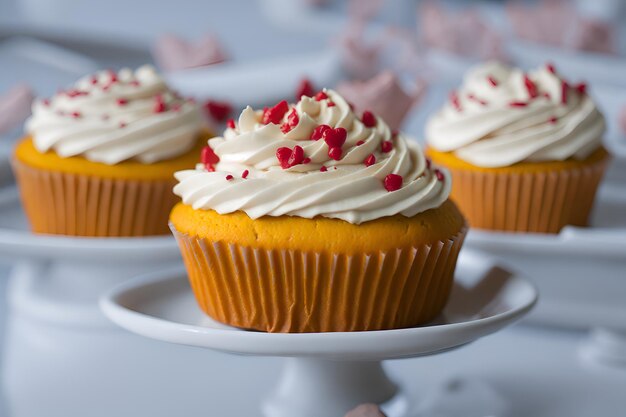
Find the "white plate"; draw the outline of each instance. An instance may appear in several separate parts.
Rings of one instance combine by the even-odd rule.
[[[441,317],[433,323],[420,327],[382,331],[288,334],[247,331],[229,327],[215,322],[201,312],[188,285],[184,271],[180,269],[145,276],[119,286],[101,298],[101,307],[106,315],[117,324],[135,333],[160,340],[242,354],[274,356],[292,356],[328,359],[377,360],[428,355],[458,347],[496,331],[520,318],[532,308],[538,296],[535,288],[520,276],[494,266],[481,255],[465,252],[459,262],[456,282],[450,299]]]
[[[96,261],[119,262],[126,261],[139,262],[143,260],[148,261],[156,259],[165,262],[169,260],[174,262],[180,260],[180,254],[175,241],[171,235],[157,236],[153,237],[105,238],[75,237],[39,234],[35,234],[30,231],[20,203],[17,188],[9,187],[0,190],[0,252],[5,258],[38,259],[71,260],[75,262]]]
[[[595,327],[608,327],[614,330],[626,330],[626,243],[626,189],[605,185],[600,190],[592,218],[592,228],[565,227],[559,235],[541,234],[518,234],[470,229],[465,245],[470,248],[484,250],[509,267],[529,274],[542,294],[542,301],[527,319],[540,323],[580,328]]]

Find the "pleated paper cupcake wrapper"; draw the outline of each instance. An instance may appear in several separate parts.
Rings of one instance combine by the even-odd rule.
[[[170,224],[183,256],[192,289],[201,309],[215,320],[236,327],[271,332],[324,332],[373,330],[411,327],[430,321],[442,311],[450,293],[458,254],[466,233],[465,228],[449,239],[421,246],[375,253],[351,255],[304,251],[255,248],[190,236],[179,232]]]
[[[452,175],[453,185],[451,196],[465,216],[472,227],[503,231],[547,233],[557,233],[566,225],[586,226],[598,187],[608,162],[606,158],[593,164],[575,169],[550,172],[510,173],[498,173],[452,169],[448,168]]]
[[[18,161],[12,161],[13,169],[19,186],[22,203],[33,232],[40,233],[100,237],[144,236],[168,234],[168,215],[178,198],[171,192],[175,180],[144,181],[116,179],[51,171],[34,168]]]

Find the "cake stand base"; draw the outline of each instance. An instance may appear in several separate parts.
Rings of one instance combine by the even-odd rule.
[[[333,361],[320,359],[288,358],[285,363],[281,379],[274,392],[263,406],[263,414],[268,417],[293,417],[297,411],[299,417],[310,417],[329,416],[341,409],[342,415],[360,403],[387,403],[385,409],[390,417],[402,417],[406,415],[408,400],[402,396],[397,387],[387,376],[380,362],[376,361],[367,362]]]

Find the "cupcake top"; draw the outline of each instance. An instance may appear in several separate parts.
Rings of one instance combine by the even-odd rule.
[[[498,167],[509,166],[522,161],[561,161],[569,158],[584,159],[601,146],[601,138],[605,130],[605,120],[588,94],[584,83],[573,85],[561,77],[552,65],[548,64],[528,73],[496,62],[490,62],[475,68],[468,72],[460,89],[451,93],[449,101],[428,122],[426,128],[426,138],[429,145],[437,151],[452,152],[461,159],[480,167]]]
[[[176,157],[190,150],[194,145],[201,126],[201,116],[198,106],[190,100],[183,99],[170,89],[152,66],[143,66],[134,71],[126,68],[118,72],[102,71],[78,80],[71,89],[59,92],[49,99],[39,100],[34,103],[31,117],[26,123],[26,130],[32,136],[35,148],[42,153],[52,150],[62,157],[81,156],[93,162],[99,162],[111,165],[130,159],[134,159],[144,163],[151,163]]]
[[[392,131],[384,121],[366,110],[359,118],[342,97],[332,90],[325,90],[312,97],[303,96],[297,104],[291,105],[284,101],[262,111],[247,107],[241,114],[237,123],[231,119],[223,136],[210,139],[202,154],[202,162],[193,170],[179,171],[175,175],[179,182],[173,191],[195,209],[211,209],[221,214],[242,211],[252,218],[287,215],[308,218],[319,216],[341,219],[356,224],[378,218],[399,214],[409,217],[440,205],[449,197],[450,181],[447,172],[432,167],[416,143],[407,141],[403,134]]]

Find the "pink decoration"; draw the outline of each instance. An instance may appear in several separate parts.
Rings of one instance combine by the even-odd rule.
[[[574,35],[571,37],[569,45],[575,49],[598,52],[610,54],[615,53],[615,36],[613,27],[605,22],[580,17]]]
[[[367,21],[373,19],[379,12],[384,3],[384,0],[348,0],[348,16],[352,19],[359,21]]]
[[[373,404],[362,404],[347,413],[344,417],[387,417],[380,409],[377,405]]]
[[[581,50],[608,53],[614,53],[614,29],[605,22],[591,19],[578,13],[571,2],[563,0],[540,0],[533,5],[523,4],[516,2],[508,3],[506,10],[514,32],[520,37],[530,41]]]
[[[484,59],[494,59],[506,60],[502,46],[502,39],[499,33],[486,24],[476,9],[468,8],[460,12],[450,12],[438,2],[433,0],[429,0],[420,4],[418,10],[418,28],[420,41],[426,46],[445,50],[456,54]]]
[[[415,103],[419,101],[423,96],[426,90],[424,83],[420,82],[414,92],[409,94],[401,87],[397,78],[393,72],[389,71],[385,71],[366,81],[342,82],[337,88],[338,92],[354,105],[356,114],[360,114],[365,111],[369,110],[389,124],[392,129],[398,129],[406,115]]]
[[[347,30],[338,38],[338,44],[341,51],[341,58],[344,69],[352,79],[363,79],[371,77],[378,71],[380,63],[380,53],[383,46],[377,43],[369,43],[364,40],[364,22],[357,22],[348,26]]]
[[[19,84],[0,96],[0,134],[8,132],[21,124],[31,113],[31,106],[34,99],[34,95],[32,90],[27,84]]]
[[[202,38],[198,42],[192,43],[174,35],[169,34],[159,38],[154,47],[153,54],[156,62],[166,71],[174,71],[189,68],[205,66],[219,63],[225,61],[227,57],[221,46],[219,41],[215,35],[207,35]]]

